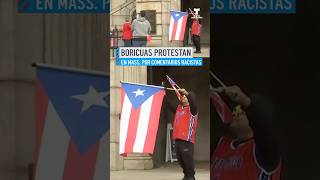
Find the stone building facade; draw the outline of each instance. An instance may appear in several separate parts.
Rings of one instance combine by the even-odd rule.
[[[115,59],[111,58],[110,70],[111,78],[111,115],[110,119],[111,123],[110,146],[110,163],[111,170],[134,169],[151,169],[160,165],[164,162],[165,156],[165,150],[166,124],[172,119],[171,115],[166,116],[167,111],[164,106],[161,114],[166,114],[161,116],[154,157],[146,155],[138,154],[132,154],[124,158],[119,155],[119,119],[121,111],[120,102],[120,81],[147,84],[161,85],[161,80],[166,75],[162,72],[166,72],[177,76],[181,82],[187,77],[191,78],[197,75],[204,75],[208,72],[205,67],[200,69],[182,68],[177,72],[177,68],[125,67],[115,66]],[[185,7],[201,7],[203,14],[200,14],[204,17],[204,27],[203,44],[209,45],[210,29],[210,22],[209,1],[197,2],[190,0],[111,0],[110,27],[111,32],[116,27],[117,29],[121,28],[127,17],[134,19],[139,12],[145,10],[154,11],[155,29],[151,43],[148,43],[148,46],[179,46],[182,44],[176,43],[172,43],[168,41],[168,33],[170,21],[170,10],[184,11]],[[195,159],[201,161],[208,161],[210,147],[204,147],[210,143],[209,133],[210,129],[208,104],[207,106],[203,105],[203,113],[200,117],[204,118],[205,123],[200,125],[199,129],[199,142],[196,147]],[[207,77],[196,80],[204,85],[208,84]],[[190,88],[194,88],[198,84],[190,82],[184,84]],[[198,92],[206,94],[205,86]],[[205,99],[206,95],[200,98]]]

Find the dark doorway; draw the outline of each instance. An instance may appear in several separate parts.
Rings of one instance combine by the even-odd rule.
[[[274,131],[279,134],[279,139],[281,143],[283,163],[282,180],[295,180],[306,179],[314,180],[319,178],[318,173],[319,151],[315,138],[318,137],[319,127],[318,108],[319,96],[314,94],[319,90],[316,84],[319,84],[319,71],[315,63],[315,59],[319,59],[319,54],[316,46],[314,45],[319,37],[319,27],[317,24],[316,9],[315,7],[319,6],[308,1],[297,1],[297,14],[293,15],[214,15],[210,18],[214,24],[212,30],[215,37],[213,41],[215,51],[211,55],[214,59],[214,63],[212,63],[212,70],[219,75],[229,85],[236,84],[240,86],[248,92],[259,92],[266,96],[273,102],[276,112],[276,120],[274,123]],[[221,130],[220,122],[213,116],[212,138],[217,139]]]

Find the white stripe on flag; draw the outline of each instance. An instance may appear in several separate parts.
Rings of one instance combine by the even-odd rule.
[[[129,122],[132,106],[132,105],[127,95],[125,94],[122,110],[121,114],[120,125],[120,140],[119,145],[120,143],[120,148],[119,150],[120,154],[123,154],[125,149],[125,144],[127,136]]]
[[[171,15],[170,25],[169,30],[169,41],[173,40],[172,39],[171,36],[172,38],[172,34],[174,23],[174,19]]]
[[[177,28],[175,36],[175,40],[180,40],[180,35],[182,28],[183,17],[181,17],[178,21]]]
[[[149,120],[152,106],[153,98],[155,96],[152,96],[146,100],[142,105],[140,111],[140,113],[138,125],[136,137],[133,149],[133,152],[140,153],[142,153],[144,149],[145,142],[148,130]]]
[[[62,121],[53,106],[51,102],[49,102],[44,126],[43,131],[41,142],[39,155],[36,170],[35,180],[53,179],[57,180],[59,179],[63,179],[66,158],[67,156],[70,139],[70,137]]]
[[[94,178],[93,180],[109,180],[109,154],[110,156],[109,149],[109,143],[110,131],[108,131],[101,139],[99,145],[99,149],[98,154],[96,160],[96,164]]]

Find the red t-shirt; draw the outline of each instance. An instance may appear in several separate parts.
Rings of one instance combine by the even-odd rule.
[[[192,23],[192,35],[195,35],[200,36],[202,29],[202,25],[198,23],[200,22],[198,20],[194,20]]]
[[[132,33],[131,24],[129,22],[125,22],[123,25],[122,34],[122,39],[125,40],[131,40],[132,38]]]
[[[253,138],[236,147],[233,146],[233,139],[228,137],[222,137],[212,157],[211,168],[211,180],[280,180],[281,163],[278,168],[272,172],[268,172],[261,167],[256,160],[255,153],[255,144]]]
[[[194,143],[195,143],[195,137],[197,124],[198,118],[198,114],[194,115],[192,115],[190,110],[190,106],[183,107],[182,105],[178,105],[175,115],[173,129],[173,138],[174,140],[178,139],[188,141]]]

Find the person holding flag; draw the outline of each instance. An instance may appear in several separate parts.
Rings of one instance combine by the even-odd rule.
[[[197,107],[195,101],[195,94],[191,91],[186,91],[185,89],[181,89],[168,75],[167,77],[173,88],[176,92],[178,98],[180,102],[178,106],[175,111],[173,126],[173,140],[175,141],[176,149],[176,153],[178,161],[183,170],[184,176],[183,180],[195,180],[194,152],[194,147],[196,132],[198,117],[198,112]],[[176,89],[177,86],[180,89]]]
[[[194,53],[201,53],[201,49],[200,38],[202,30],[202,25],[201,21],[202,17],[198,14],[198,11],[197,12],[193,12],[189,7],[190,14],[192,15],[191,33],[192,35],[192,40],[195,46],[196,50]],[[197,9],[199,10],[201,9]]]
[[[226,123],[231,133],[226,134],[225,136],[221,137],[212,156],[211,163],[211,180],[232,180],[236,179],[241,180],[272,180],[280,180],[281,172],[281,160],[279,144],[275,136],[272,132],[271,122],[274,118],[273,108],[270,102],[262,96],[258,94],[250,96],[246,95],[238,86],[226,86],[212,90],[211,94],[221,93],[227,96],[230,100],[238,105],[233,108],[232,117],[232,121],[222,120]],[[221,116],[222,112],[218,113],[222,119],[227,116]],[[220,111],[219,110],[215,104],[216,111]]]
[[[201,53],[201,49],[200,38],[202,29],[202,25],[200,19],[198,18],[194,18],[192,22],[192,27],[191,25],[192,33],[192,39],[196,49],[197,50],[193,53]]]

